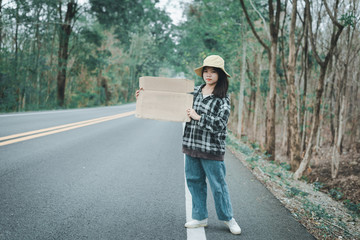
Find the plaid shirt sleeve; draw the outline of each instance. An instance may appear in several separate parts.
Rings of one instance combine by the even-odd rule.
[[[217,99],[215,100],[215,104],[206,105],[207,111],[208,114],[203,113],[201,114],[201,118],[198,122],[198,125],[202,128],[203,128],[212,133],[217,133],[226,130],[228,120],[230,113],[230,99],[228,98],[224,98],[222,99]],[[212,105],[216,105],[211,109]]]
[[[227,124],[230,113],[230,99],[228,96],[224,98],[219,98],[212,95],[205,98],[204,99],[201,93],[201,87],[196,87],[194,93],[194,99],[193,108],[201,117],[200,121],[192,120],[186,124],[183,137],[183,147],[192,150],[214,155],[221,155],[225,154],[225,144]]]

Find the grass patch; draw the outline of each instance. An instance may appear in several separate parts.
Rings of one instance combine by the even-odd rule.
[[[344,195],[342,192],[341,193],[339,188],[333,188],[335,189],[330,189],[329,193],[331,197],[335,200],[337,200],[337,201],[342,199]]]
[[[315,191],[318,191],[325,186],[325,184],[320,182],[314,182],[313,185]]]
[[[357,217],[360,217],[360,203],[358,204],[356,204],[347,199],[347,200],[344,201],[344,204],[346,208],[357,215]],[[353,217],[354,219],[354,216]]]
[[[306,199],[305,198],[304,205],[304,209],[307,213],[309,216],[314,217],[320,219],[328,219],[326,220],[332,219],[335,217],[330,214],[328,214],[324,208],[319,204],[315,204]]]
[[[304,197],[309,195],[309,193],[307,193],[298,189],[294,187],[291,187],[288,191],[286,195],[289,197],[290,197],[299,196],[297,195]]]
[[[247,156],[249,156],[253,154],[254,152],[254,150],[253,150],[248,146],[244,144],[239,144],[237,141],[233,140],[229,137],[227,137],[226,140],[227,145],[229,145],[236,149],[236,150],[241,152],[243,154]]]
[[[289,171],[291,170],[291,168],[290,164],[283,162],[279,164],[281,165],[280,166],[286,170]]]

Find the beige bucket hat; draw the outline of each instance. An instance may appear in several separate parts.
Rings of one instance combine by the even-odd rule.
[[[197,75],[201,77],[202,77],[202,71],[203,67],[207,67],[206,66],[210,67],[214,67],[222,69],[226,75],[230,78],[231,76],[225,71],[224,64],[224,59],[217,55],[211,55],[207,57],[206,57],[203,62],[203,66],[199,67],[195,69],[194,70]]]

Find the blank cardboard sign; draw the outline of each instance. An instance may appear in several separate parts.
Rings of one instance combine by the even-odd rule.
[[[192,92],[194,91],[194,82],[186,79],[181,79],[157,77],[140,77],[139,82],[139,87],[145,90],[141,90],[136,102],[136,112],[135,116],[139,118],[183,122],[189,122],[190,120],[186,113],[186,109],[192,108],[193,98]]]

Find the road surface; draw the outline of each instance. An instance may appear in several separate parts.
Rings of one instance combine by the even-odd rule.
[[[209,225],[206,229],[188,230],[183,227],[189,212],[189,197],[186,193],[184,177],[184,156],[181,151],[182,123],[138,119],[134,117],[135,104],[128,104],[123,106],[68,110],[7,114],[0,114],[0,239],[123,239],[127,240],[144,239],[245,239],[272,239],[276,240],[287,239],[296,240],[315,239],[291,215],[269,191],[228,151],[225,158],[227,169],[227,178],[235,216],[243,231],[240,236],[231,235],[223,223],[217,219],[210,189],[208,198],[209,218]]]

